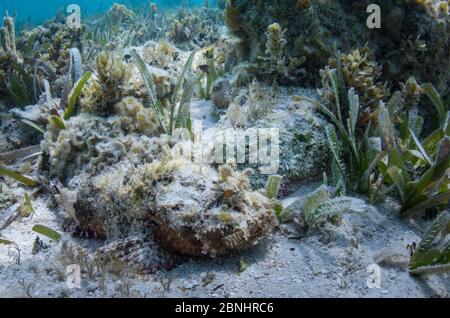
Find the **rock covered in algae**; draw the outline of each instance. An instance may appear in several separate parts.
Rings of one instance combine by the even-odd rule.
[[[277,224],[271,201],[260,192],[251,190],[246,172],[236,172],[228,167],[223,167],[218,171],[208,166],[196,165],[189,161],[167,157],[159,159],[155,158],[153,162],[139,165],[125,160],[107,169],[84,184],[78,190],[78,198],[74,205],[75,217],[82,227],[103,237],[110,239],[126,238],[134,233],[145,233],[153,236],[158,243],[167,250],[183,255],[200,256],[204,255],[213,256],[226,254],[252,246],[267,236]]]
[[[128,96],[113,107],[114,113],[107,117],[86,113],[82,113],[65,122],[65,129],[49,129],[45,134],[44,139],[41,143],[41,149],[43,153],[40,166],[42,172],[52,178],[56,178],[65,183],[71,180],[71,178],[81,173],[95,174],[104,168],[118,161],[132,153],[145,152],[151,136],[159,130],[159,123],[153,110],[145,107],[137,100]]]
[[[257,243],[273,230],[277,223],[270,200],[263,193],[251,190],[247,175],[248,171],[236,172],[228,167],[220,167],[218,174],[213,170],[198,167],[193,174],[186,169],[180,170],[175,176],[174,180],[159,191],[155,201],[157,213],[153,213],[152,219],[158,224],[155,235],[158,241],[168,249],[179,253],[191,255],[222,255],[247,248]]]
[[[325,1],[319,0],[303,1],[299,0],[263,1],[228,0],[223,14],[225,22],[231,32],[240,39],[240,47],[243,60],[250,62],[254,67],[250,68],[260,75],[266,75],[271,64],[265,62],[278,56],[278,63],[285,65],[288,72],[285,80],[314,85],[318,84],[318,71],[326,65],[330,57],[334,56],[334,47],[346,52],[363,47],[367,43],[375,55],[376,60],[382,65],[384,79],[396,84],[407,81],[413,74],[419,82],[431,82],[441,91],[448,90],[447,85],[450,72],[450,62],[448,58],[450,51],[450,21],[448,13],[448,4],[442,5],[442,1],[403,1],[380,0],[349,1],[345,0]],[[368,29],[367,24],[367,7],[371,4],[380,4],[382,25],[381,29]],[[296,63],[305,59],[307,63]]]
[[[294,182],[311,180],[321,175],[329,159],[329,152],[325,132],[325,126],[329,124],[324,118],[320,116],[311,100],[320,98],[315,91],[307,89],[299,90],[297,95],[291,95],[285,89],[274,87],[267,87],[254,80],[248,89],[242,89],[228,108],[226,116],[218,125],[224,131],[231,127],[235,129],[237,136],[243,136],[248,133],[248,129],[276,129],[279,134],[279,157],[273,166],[278,168],[277,173],[284,176],[286,181],[294,181]],[[260,174],[256,166],[250,165],[258,171],[252,178],[252,183],[259,186],[264,186],[266,176]],[[246,163],[244,167],[250,164]]]

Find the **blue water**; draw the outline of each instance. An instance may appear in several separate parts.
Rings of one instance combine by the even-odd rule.
[[[36,25],[54,17],[59,10],[63,9],[70,4],[76,4],[80,5],[82,11],[82,15],[88,15],[100,13],[107,11],[110,6],[114,3],[121,3],[131,7],[143,4],[148,4],[152,2],[156,3],[161,7],[167,6],[171,7],[182,4],[182,0],[153,0],[151,1],[137,0],[58,0],[0,0],[0,17],[6,9],[12,16],[16,11],[17,15],[17,22],[27,22]],[[190,0],[189,2],[191,6],[199,5],[203,5],[203,0]],[[213,4],[214,0],[209,2]]]

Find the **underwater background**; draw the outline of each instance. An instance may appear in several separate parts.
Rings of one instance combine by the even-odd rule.
[[[70,4],[76,4],[80,5],[82,11],[82,15],[88,15],[104,13],[110,8],[113,3],[118,3],[133,7],[137,7],[144,4],[149,4],[153,2],[157,4],[161,7],[167,7],[179,5],[184,1],[180,0],[163,0],[155,1],[133,0],[77,0],[2,0],[0,3],[0,12],[5,12],[6,9],[11,15],[17,14],[17,22],[21,24],[25,23],[35,25],[55,16],[58,11],[63,10]],[[189,0],[189,6],[197,6],[202,4],[204,0]],[[217,1],[210,1],[212,5]]]
[[[114,0],[0,0],[0,123],[0,297],[187,297],[449,297],[450,291],[450,248],[450,2],[446,0],[277,0]],[[71,3],[80,7],[82,19],[65,11]],[[78,286],[74,286],[70,276],[78,267]]]

